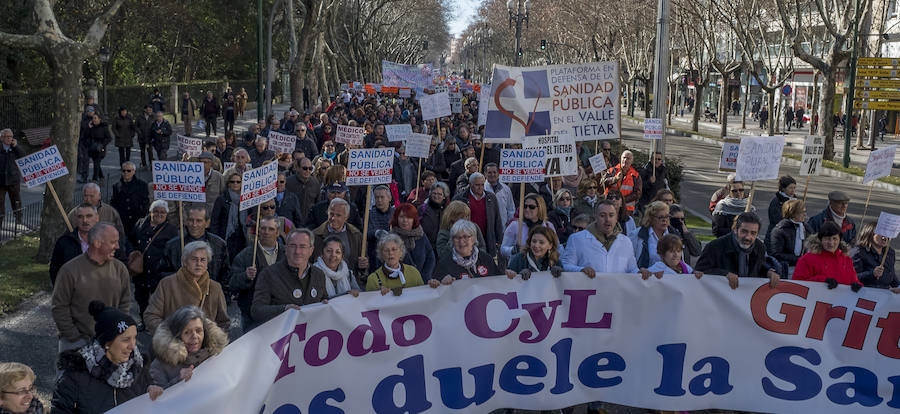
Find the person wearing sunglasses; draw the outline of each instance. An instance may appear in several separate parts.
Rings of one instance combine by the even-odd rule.
[[[717,203],[713,212],[712,230],[715,237],[721,237],[730,232],[735,217],[745,211],[748,202],[746,189],[743,182],[739,181],[735,181],[728,185],[728,195]],[[756,208],[752,206],[750,212],[755,212]]]
[[[33,371],[29,366],[16,362],[2,362],[0,365],[0,413],[25,414],[39,414],[44,412],[44,406],[38,398],[35,398],[35,389],[34,382],[36,377]]]
[[[592,216],[594,206],[596,206],[602,198],[599,192],[599,186],[595,180],[590,178],[586,178],[579,183],[578,190],[575,197],[573,197],[573,209],[572,216],[575,216],[585,214],[589,216]]]
[[[523,219],[511,221],[505,229],[501,246],[501,254],[509,260],[515,254],[526,249],[530,230],[536,226],[542,226],[547,227],[556,232],[555,227],[547,219],[547,209],[543,199],[539,194],[528,194],[525,198],[523,206],[524,210],[520,211]],[[520,223],[524,226],[520,231]]]
[[[112,196],[110,200],[110,205],[116,209],[120,216],[125,234],[130,244],[134,245],[136,242],[135,226],[137,221],[145,215],[150,204],[149,184],[135,176],[136,167],[134,163],[128,161],[121,164],[121,170],[122,174],[119,181],[113,185]]]
[[[553,205],[553,209],[548,214],[548,221],[553,225],[555,229],[561,244],[565,244],[569,236],[573,231],[571,224],[573,199],[572,194],[569,189],[563,188],[558,190],[554,196]]]
[[[285,191],[293,194],[297,196],[299,203],[300,212],[309,212],[318,200],[321,191],[322,183],[312,174],[314,168],[310,159],[303,157],[295,160],[295,164],[297,168],[296,173],[287,177],[285,184]]]

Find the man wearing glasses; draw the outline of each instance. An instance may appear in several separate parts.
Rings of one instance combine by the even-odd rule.
[[[719,237],[723,236],[731,232],[731,228],[734,218],[746,210],[748,200],[743,181],[735,181],[728,186],[728,192],[725,198],[721,200],[717,203],[713,212],[713,216],[712,229],[714,236]],[[755,207],[751,207],[751,211],[755,211]]]
[[[293,194],[297,196],[299,203],[300,212],[309,212],[316,202],[321,192],[321,184],[317,178],[312,176],[313,168],[312,162],[307,158],[301,158],[298,163],[299,167],[298,173],[286,178],[285,187],[285,191]]]
[[[307,135],[307,129],[306,125],[302,123],[297,123],[295,131],[296,139],[295,146],[295,150],[302,151],[307,158],[313,157],[319,153],[318,147],[313,139]]]
[[[213,255],[207,263],[210,278],[222,284],[223,290],[227,293],[227,281],[229,273],[228,263],[230,263],[228,251],[224,240],[207,230],[210,224],[210,216],[204,204],[193,204],[186,207],[185,216],[184,246],[194,241],[204,241],[213,249]],[[175,237],[167,242],[165,250],[165,259],[166,263],[163,276],[176,272],[182,265],[181,255],[182,251],[180,237]]]
[[[309,229],[295,229],[286,236],[285,257],[274,264],[265,268],[259,275],[256,282],[251,308],[251,313],[254,321],[261,324],[277,316],[288,309],[299,309],[303,306],[320,302],[327,302],[327,294],[325,284],[325,275],[322,270],[310,264],[309,260],[312,256],[315,246],[315,237]]]
[[[116,209],[120,215],[125,234],[131,246],[137,246],[136,232],[134,231],[135,225],[139,219],[145,216],[150,204],[149,188],[146,182],[141,180],[135,176],[136,167],[133,162],[127,161],[121,165],[121,170],[122,174],[119,182],[113,185],[113,193],[109,204]]]

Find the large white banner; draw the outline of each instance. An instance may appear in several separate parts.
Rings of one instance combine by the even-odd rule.
[[[724,409],[763,412],[824,413],[876,413],[899,408],[900,299],[888,290],[864,288],[858,293],[843,285],[829,291],[823,283],[783,281],[773,290],[764,279],[741,279],[740,288],[731,291],[724,277],[707,275],[698,281],[692,276],[669,275],[644,281],[637,275],[600,274],[592,280],[580,273],[564,273],[559,279],[540,272],[527,281],[500,276],[456,281],[451,286],[407,288],[398,296],[369,292],[289,311],[245,335],[196,369],[191,380],[171,387],[154,403],[145,395],[115,408],[111,413],[406,413],[489,412],[498,407],[549,410],[597,400],[653,409],[674,410]]]
[[[383,60],[382,63],[383,86],[412,88],[429,86],[433,84],[432,71],[432,64],[407,65]]]
[[[522,136],[549,135],[572,135],[576,141],[613,139],[620,137],[619,124],[620,117],[618,64],[614,62],[592,62],[579,64],[530,67],[513,67],[494,65],[488,110],[484,134],[485,142],[504,143],[518,143]]]

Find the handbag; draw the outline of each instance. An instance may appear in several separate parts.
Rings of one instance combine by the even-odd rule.
[[[138,275],[144,273],[144,255],[151,245],[153,241],[168,224],[166,223],[162,226],[161,226],[149,240],[147,246],[143,251],[132,251],[128,256],[126,266],[132,276]]]

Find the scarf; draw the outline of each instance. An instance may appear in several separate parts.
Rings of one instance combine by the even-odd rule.
[[[588,196],[584,196],[583,198],[592,208],[598,200],[599,198],[599,196],[594,196],[592,197]]]
[[[562,176],[563,187],[568,188],[577,188],[579,184],[585,177],[585,172],[583,168],[578,168],[578,173],[574,175],[566,176]]]
[[[802,252],[804,239],[805,239],[805,229],[803,223],[791,219],[790,221],[796,226],[795,238],[793,251],[795,256],[800,256]]]
[[[739,277],[745,277],[749,275],[749,260],[750,248],[746,249],[741,247],[736,235],[732,235],[732,241],[735,247],[738,252],[738,273],[737,271]]]
[[[407,252],[411,252],[415,248],[417,240],[421,239],[424,235],[424,231],[421,226],[419,226],[408,231],[403,229],[399,227],[395,227],[391,229],[391,231],[401,237],[403,241],[406,248]]]
[[[334,161],[337,155],[337,153],[336,152],[326,153],[328,152],[323,152],[323,157],[325,158]]]
[[[434,209],[435,210],[440,211],[443,209],[443,205],[444,204],[435,202],[429,197],[427,202],[430,208]]]
[[[549,270],[550,266],[549,260],[549,255],[545,255],[540,261],[541,267],[536,263],[533,255],[530,251],[526,253],[526,257],[528,264],[528,268],[533,271],[542,271]]]
[[[406,284],[406,280],[402,271],[402,263],[395,269],[390,267],[386,264],[383,264],[384,273],[390,279],[395,279],[399,277],[402,286]]]
[[[475,267],[478,259],[478,247],[473,247],[473,251],[472,255],[467,258],[465,258],[459,255],[455,248],[451,249],[452,253],[452,260],[458,265],[469,271],[473,276],[477,274]]]
[[[731,197],[729,196],[721,200],[716,204],[713,215],[738,215],[744,212],[746,208],[748,199],[742,199]],[[755,207],[751,206],[751,211],[756,211]]]
[[[239,217],[240,209],[239,211],[240,201],[240,194],[236,192],[228,190],[230,201],[231,201],[228,213],[228,219],[226,227],[225,239],[227,240],[229,236],[233,233],[240,222]]]
[[[101,379],[105,377],[107,383],[111,386],[118,389],[122,389],[130,387],[143,367],[143,362],[141,354],[133,351],[127,362],[119,364],[115,364],[107,358],[105,350],[96,339],[91,342],[91,343],[79,349],[79,354],[85,361],[89,373],[96,378]]]
[[[556,207],[556,209],[562,213],[565,217],[570,218],[571,208],[572,210],[571,204],[570,207]]]
[[[596,226],[592,225],[588,226],[587,231],[595,237],[597,241],[601,243],[608,252],[616,239],[618,235],[622,230],[622,227],[618,226],[618,225],[614,227],[612,233],[608,236],[601,233],[597,230]]]
[[[347,264],[342,260],[337,271],[332,270],[323,262],[321,255],[314,264],[314,266],[322,270],[326,276],[326,290],[328,294],[328,297],[334,297],[349,292],[351,288],[349,280],[350,274]]]

